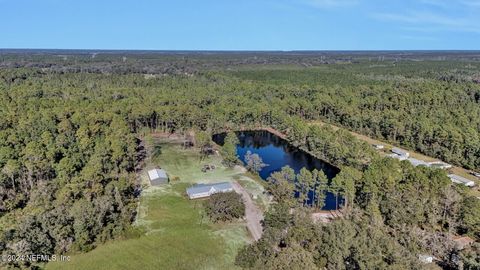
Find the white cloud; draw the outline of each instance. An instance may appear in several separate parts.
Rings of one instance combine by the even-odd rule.
[[[387,13],[377,13],[372,16],[378,20],[404,23],[406,25],[405,29],[410,28],[408,29],[428,32],[429,30],[432,32],[444,31],[465,32],[469,32],[480,33],[480,24],[478,23],[478,19],[474,19],[466,17],[459,18],[428,12],[421,12],[411,11],[403,14]]]

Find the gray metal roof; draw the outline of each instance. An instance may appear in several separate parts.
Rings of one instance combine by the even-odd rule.
[[[392,149],[392,152],[400,155],[408,156],[409,154],[409,152],[399,148],[396,147]]]
[[[413,166],[417,167],[415,166],[421,166],[430,167],[430,164],[422,160],[417,159],[413,158],[409,158],[407,159]]]
[[[453,174],[449,174],[448,177],[455,183],[463,184],[467,186],[474,186],[474,181],[467,179],[458,175]]]
[[[391,154],[389,154],[388,157],[397,159],[403,161],[401,160],[405,160],[408,158],[405,156],[394,153]]]
[[[148,172],[148,173],[150,180],[156,180],[154,179],[164,178],[162,179],[168,178],[165,170],[161,169],[154,169],[149,171]]]
[[[228,182],[220,182],[222,183],[202,184],[196,184],[193,186],[189,188],[187,188],[187,194],[190,196],[194,194],[204,193],[210,191],[213,187],[215,190],[215,192],[223,192],[229,190],[230,190],[234,187]]]

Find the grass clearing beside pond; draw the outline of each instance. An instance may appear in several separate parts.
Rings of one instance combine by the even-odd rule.
[[[156,143],[161,146],[161,154],[156,157],[152,157],[151,166],[156,166],[166,170],[169,175],[170,179],[179,178],[179,182],[194,183],[203,182],[203,183],[224,181],[231,180],[236,175],[242,174],[241,170],[237,168],[232,169],[226,167],[222,164],[222,160],[220,156],[212,155],[206,158],[201,159],[198,149],[192,148],[186,149],[179,144],[173,144],[160,138]],[[205,173],[201,171],[202,167],[207,164],[214,165],[216,169]]]
[[[233,263],[238,249],[252,241],[244,221],[240,221],[228,224],[212,224],[203,214],[203,202],[198,200],[192,201],[188,200],[185,195],[185,188],[197,182],[207,182],[230,181],[241,179],[242,184],[246,184],[250,190],[255,191],[261,196],[262,186],[247,176],[241,168],[230,169],[221,164],[221,156],[212,156],[200,161],[200,156],[197,149],[184,149],[181,145],[163,140],[159,140],[155,143],[161,146],[161,153],[157,156],[150,159],[145,171],[140,175],[145,187],[141,196],[136,220],[133,225],[145,233],[138,237],[124,240],[120,239],[108,242],[87,253],[81,254],[71,254],[71,262],[58,262],[47,264],[46,269],[97,269],[102,270],[119,269],[238,269]],[[148,185],[147,168],[160,167],[168,172],[170,177],[178,176],[181,180],[171,182],[169,185],[154,187]],[[212,164],[216,166],[215,170],[206,173],[200,172],[204,164]]]

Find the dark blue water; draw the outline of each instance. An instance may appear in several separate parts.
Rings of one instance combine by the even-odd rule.
[[[237,153],[240,159],[245,163],[245,155],[247,151],[258,154],[268,166],[262,169],[259,173],[260,177],[265,180],[270,176],[272,172],[280,171],[282,167],[289,165],[297,174],[304,167],[310,170],[316,169],[324,172],[330,181],[339,171],[339,169],[323,161],[318,159],[303,151],[291,145],[285,140],[267,131],[244,131],[236,133],[240,142],[237,146]],[[334,210],[336,206],[335,196],[328,192],[323,210]],[[213,140],[218,144],[223,145],[225,134],[218,134],[213,136]],[[313,195],[311,191],[310,198],[310,202]],[[342,202],[339,198],[339,204]]]

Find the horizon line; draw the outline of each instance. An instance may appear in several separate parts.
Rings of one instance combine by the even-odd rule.
[[[88,48],[84,49],[80,48],[0,48],[0,51],[92,51],[115,52],[189,52],[209,52],[214,53],[223,52],[227,53],[232,52],[259,52],[263,53],[274,52],[274,53],[309,52],[480,52],[480,49],[337,49],[306,49],[284,50],[261,50],[263,49],[255,50],[249,50],[217,49],[94,49]]]

